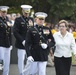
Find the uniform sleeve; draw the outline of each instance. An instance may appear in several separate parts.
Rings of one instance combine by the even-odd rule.
[[[26,36],[25,49],[27,54],[27,58],[29,56],[31,56],[31,52],[30,52],[32,44],[32,34],[30,30],[28,30]]]
[[[50,32],[50,33],[48,37],[48,39],[52,40],[48,43],[48,45],[49,47],[53,47],[55,45],[55,41],[51,31]]]
[[[10,27],[9,37],[10,39],[9,38],[10,42],[10,45],[12,45],[12,27]]]
[[[15,19],[15,21],[13,29],[13,33],[16,39],[20,41],[21,42],[24,40],[20,34],[19,35],[20,27],[20,23],[19,19]]]

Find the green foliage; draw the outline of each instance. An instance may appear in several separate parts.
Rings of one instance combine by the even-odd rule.
[[[28,4],[32,5],[35,12],[40,11],[46,12],[48,15],[47,21],[48,20],[50,20],[50,18],[52,22],[53,22],[57,21],[56,22],[61,18],[65,18],[69,17],[71,21],[72,20],[75,21],[76,20],[75,16],[76,18],[76,0],[7,0],[9,1],[5,0],[0,0],[0,5],[7,5],[12,8],[9,10],[9,13],[14,12],[12,11],[16,12],[20,12],[20,5],[24,4]]]
[[[11,7],[8,11],[8,13],[11,13],[9,14],[14,13],[21,13],[21,11],[20,7]]]
[[[72,55],[72,64],[75,65],[76,65],[76,60],[74,59],[74,55]]]
[[[74,20],[75,19],[74,15],[75,17],[76,5],[76,0],[48,0],[48,1],[50,4],[51,5],[50,12],[51,13],[54,15],[56,15],[56,18],[58,15],[58,18],[70,17]]]

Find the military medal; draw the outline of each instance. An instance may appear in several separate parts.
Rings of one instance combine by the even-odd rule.
[[[50,33],[48,29],[43,29],[43,33],[45,34],[49,34]]]
[[[41,33],[43,32],[39,32],[39,35],[43,34]]]

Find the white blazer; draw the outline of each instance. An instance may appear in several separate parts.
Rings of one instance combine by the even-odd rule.
[[[53,35],[56,43],[55,46],[56,44],[56,49],[54,55],[54,56],[59,57],[63,57],[61,56],[67,57],[71,57],[72,55],[72,50],[75,55],[76,53],[76,45],[75,40],[72,34],[73,33],[71,33],[67,31],[66,35],[63,37],[60,32],[61,31],[57,32]]]

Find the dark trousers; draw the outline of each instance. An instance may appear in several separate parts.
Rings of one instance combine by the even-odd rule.
[[[67,58],[63,57],[59,58],[60,57],[54,57],[54,61],[55,65],[56,75],[70,75],[71,62],[72,58],[71,57]]]

